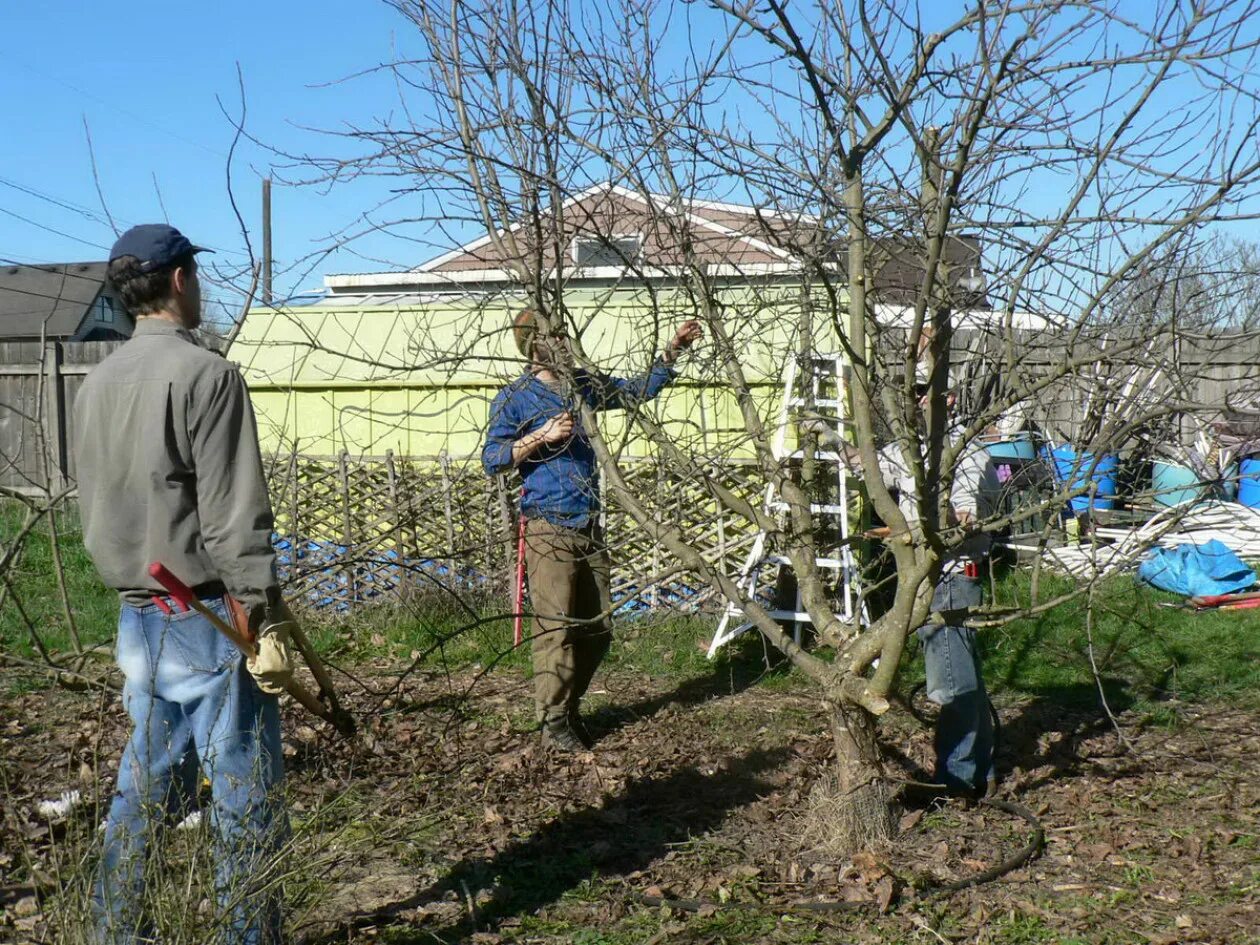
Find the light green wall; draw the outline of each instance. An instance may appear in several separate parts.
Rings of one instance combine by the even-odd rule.
[[[380,455],[389,450],[405,456],[470,455],[479,450],[491,398],[500,387],[524,368],[507,330],[512,313],[525,305],[523,295],[489,294],[462,297],[436,296],[425,304],[402,308],[337,308],[330,306],[252,309],[228,356],[241,365],[250,388],[265,451],[296,449],[304,454],[331,455],[345,449],[354,454]],[[607,372],[625,376],[643,371],[680,322],[696,313],[683,289],[572,289],[564,298],[588,355]],[[791,350],[803,293],[798,284],[735,285],[721,295],[725,325],[743,354],[742,363],[767,421],[773,424],[785,356]],[[742,443],[743,425],[733,396],[707,364],[702,350],[695,363],[649,409],[683,445],[698,452],[752,455]],[[604,417],[602,431],[615,444],[626,434],[624,418],[612,412]],[[819,315],[818,347],[827,347],[827,319]],[[648,451],[642,442],[629,442],[626,452],[638,456]]]

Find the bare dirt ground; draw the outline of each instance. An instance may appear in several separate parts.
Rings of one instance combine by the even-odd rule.
[[[462,679],[413,675],[390,700],[355,700],[373,747],[350,748],[318,734],[296,708],[286,708],[286,750],[298,853],[318,868],[295,887],[290,923],[293,940],[306,943],[427,942],[748,942],[1239,943],[1260,941],[1260,714],[1219,706],[1173,706],[1159,718],[1121,714],[1118,729],[1099,711],[1067,710],[1053,699],[1002,704],[1001,795],[1036,812],[1046,830],[1045,848],[1031,863],[991,883],[944,896],[930,888],[986,870],[1027,843],[1029,826],[1006,812],[954,802],[902,807],[899,838],[890,849],[839,860],[801,850],[801,812],[831,750],[817,705],[794,679],[772,678],[745,689],[703,676],[683,681],[622,674],[599,680],[591,727],[600,740],[596,752],[558,760],[542,750],[527,724],[528,692],[524,680],[506,672],[480,681],[464,700]],[[56,899],[58,850],[90,840],[97,809],[54,825],[36,813],[37,802],[77,788],[90,798],[106,797],[127,727],[114,695],[8,689],[0,719],[0,785],[4,790],[0,844],[0,941],[57,941],[48,921]],[[904,715],[886,734],[898,777],[919,778],[930,755],[930,732]]]

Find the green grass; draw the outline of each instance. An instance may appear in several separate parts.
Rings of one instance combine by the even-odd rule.
[[[1138,584],[1132,577],[1122,575],[1103,581],[1096,595],[1092,630],[1087,632],[1086,599],[1082,597],[1041,615],[981,634],[986,677],[994,691],[1056,695],[1072,703],[1094,702],[1098,698],[1089,656],[1091,635],[1094,658],[1108,696],[1152,706],[1169,698],[1190,701],[1217,699],[1255,706],[1260,689],[1260,611],[1195,612],[1158,606],[1162,602],[1176,602],[1180,598]],[[998,605],[1028,600],[1029,575],[1015,572],[999,586]],[[1044,600],[1071,589],[1066,579],[1042,580],[1041,596]]]
[[[21,555],[9,575],[14,590],[32,624],[50,649],[65,652],[71,649],[70,636],[56,580],[48,519],[44,518],[26,538]],[[87,646],[112,640],[117,623],[118,605],[117,594],[102,585],[84,548],[76,513],[58,514],[57,525],[71,606],[81,640]],[[0,646],[4,651],[29,659],[37,655],[28,627],[9,596],[0,614]],[[9,500],[0,504],[0,543],[6,550],[25,520],[26,506]]]
[[[1113,708],[1141,707],[1154,724],[1177,724],[1176,701],[1222,700],[1248,706],[1260,705],[1260,610],[1198,613],[1158,606],[1178,599],[1138,584],[1128,575],[1103,581],[1096,594],[1092,633],[1094,658]],[[475,666],[494,671],[529,672],[528,647],[513,649],[510,607],[505,600],[473,595],[458,602],[449,594],[426,593],[399,605],[369,607],[351,616],[311,615],[307,626],[318,648],[345,661],[379,657],[405,660],[424,653],[426,665],[460,671]],[[794,688],[804,684],[754,633],[747,634],[710,663],[702,648],[713,632],[713,618],[661,612],[617,619],[617,639],[606,665],[613,671],[674,680],[681,684],[702,679],[735,689],[754,682],[768,688]],[[991,690],[998,694],[1053,696],[1067,705],[1093,705],[1097,699],[1086,630],[1086,601],[1083,597],[1041,615],[981,633],[985,673]],[[52,650],[65,652],[71,645],[54,576],[47,521],[33,530],[10,577],[28,616]],[[58,516],[67,581],[80,634],[86,645],[111,641],[117,620],[117,596],[101,584],[84,549],[74,514]],[[0,647],[27,660],[36,655],[28,631],[11,600],[0,611]],[[1018,571],[1006,575],[997,586],[997,607],[1030,600],[1029,574]],[[10,501],[0,505],[0,542],[6,543],[22,524],[26,507]],[[904,670],[905,686],[913,685],[922,675],[916,647],[910,647]],[[1043,600],[1070,589],[1066,580],[1043,575],[1040,591]]]

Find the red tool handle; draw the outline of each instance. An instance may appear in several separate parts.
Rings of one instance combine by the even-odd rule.
[[[192,609],[195,596],[190,588],[168,570],[162,563],[154,561],[149,565],[148,570],[151,577],[164,587],[183,612]]]
[[[1242,592],[1236,593],[1216,595],[1194,596],[1190,598],[1190,602],[1193,606],[1201,608],[1217,607],[1217,606],[1237,603],[1247,600],[1260,599],[1260,592]]]
[[[162,585],[183,610],[195,610],[242,651],[248,657],[256,656],[257,648],[253,641],[242,636],[235,626],[225,620],[195,597],[190,589],[159,562],[152,562],[148,569],[150,575]],[[354,735],[354,720],[343,711],[324,705],[295,678],[290,678],[284,687],[293,698],[314,714],[326,720],[344,734]],[[309,643],[304,642],[299,644],[305,654],[309,648]],[[163,610],[167,609],[158,597],[153,598]]]
[[[154,594],[151,598],[155,606],[156,606],[167,616],[173,616],[173,610],[163,597]]]
[[[523,641],[523,617],[525,570],[526,519],[520,515],[518,535],[517,560],[514,613],[514,645],[519,646]]]

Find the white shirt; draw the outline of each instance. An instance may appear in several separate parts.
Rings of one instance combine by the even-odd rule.
[[[950,503],[956,512],[969,514],[974,520],[979,518],[979,499],[982,488],[994,476],[987,451],[977,440],[973,440],[963,452],[956,464],[951,488]],[[880,473],[885,485],[898,492],[898,507],[912,529],[919,523],[919,513],[914,478],[899,446],[893,442],[878,452]],[[962,562],[986,557],[993,541],[987,532],[972,532],[947,554],[943,573],[962,571]],[[856,469],[854,474],[861,475],[861,469]]]

